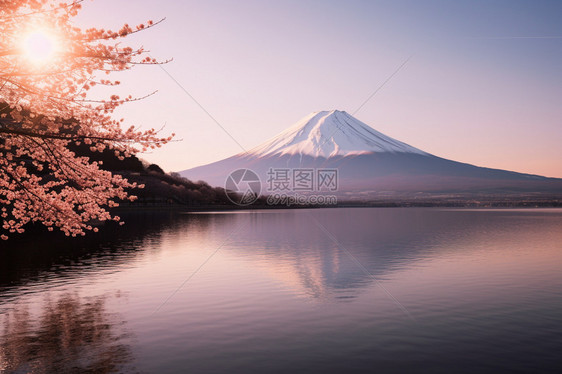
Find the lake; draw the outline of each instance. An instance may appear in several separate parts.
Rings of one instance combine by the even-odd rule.
[[[125,216],[125,227],[108,227],[100,234],[73,240],[41,235],[0,243],[0,372],[41,372],[242,373],[364,373],[425,372],[430,373],[555,372],[562,363],[562,209],[337,208],[333,209],[266,210],[191,214],[149,213]]]

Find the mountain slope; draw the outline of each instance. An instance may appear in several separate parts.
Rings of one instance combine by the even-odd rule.
[[[481,167],[440,158],[378,132],[345,112],[339,111],[325,111],[310,114],[278,135],[255,148],[214,163],[182,171],[181,175],[192,180],[204,180],[213,185],[223,186],[228,174],[236,169],[247,168],[256,171],[265,187],[269,169],[321,168],[338,169],[339,187],[336,194],[352,199],[358,196],[374,197],[390,193],[406,195],[419,194],[504,194],[535,193],[562,194],[562,179],[550,178],[534,175]]]
[[[345,156],[376,152],[411,153],[427,155],[425,152],[378,132],[345,112],[334,110],[313,113],[305,117],[289,128],[265,143],[249,151],[249,155],[256,157],[279,155],[306,155],[316,157],[333,157],[339,155]]]

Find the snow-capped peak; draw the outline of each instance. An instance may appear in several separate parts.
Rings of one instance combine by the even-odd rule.
[[[416,148],[380,133],[364,123],[358,120],[344,111],[333,110],[312,113],[302,119],[289,128],[263,144],[249,151],[252,156],[291,155],[307,155],[315,157],[331,157],[339,155],[351,155],[380,152],[405,153],[413,153],[427,155],[427,153]]]

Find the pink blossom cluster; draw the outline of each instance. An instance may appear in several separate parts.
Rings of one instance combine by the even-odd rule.
[[[145,55],[144,50],[121,46],[118,40],[131,34],[154,26],[153,21],[133,27],[125,25],[118,31],[95,29],[80,30],[70,22],[80,9],[80,1],[61,3],[44,0],[0,0],[0,214],[1,218],[0,239],[7,239],[9,233],[22,233],[26,225],[33,222],[42,223],[50,230],[57,228],[70,236],[84,235],[87,230],[97,231],[96,224],[102,221],[112,220],[119,221],[119,217],[111,215],[108,209],[117,206],[119,200],[134,200],[135,196],[128,196],[127,189],[143,187],[102,169],[98,163],[77,155],[69,149],[70,145],[88,144],[91,151],[100,152],[110,148],[121,159],[167,143],[172,137],[160,137],[155,129],[141,131],[134,127],[123,128],[124,119],[114,119],[112,115],[117,106],[135,99],[131,96],[124,98],[114,95],[104,100],[90,100],[86,92],[95,85],[115,86],[121,82],[97,77],[129,69],[136,64],[154,64],[159,62]],[[61,50],[47,63],[37,67],[25,62],[19,49],[21,35],[32,25],[39,25],[45,29],[54,30],[61,41]]]

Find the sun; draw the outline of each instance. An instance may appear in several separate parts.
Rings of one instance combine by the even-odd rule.
[[[58,48],[57,38],[51,33],[44,30],[35,30],[26,35],[23,40],[22,47],[25,58],[33,64],[40,65],[48,62],[52,60],[56,53]]]

